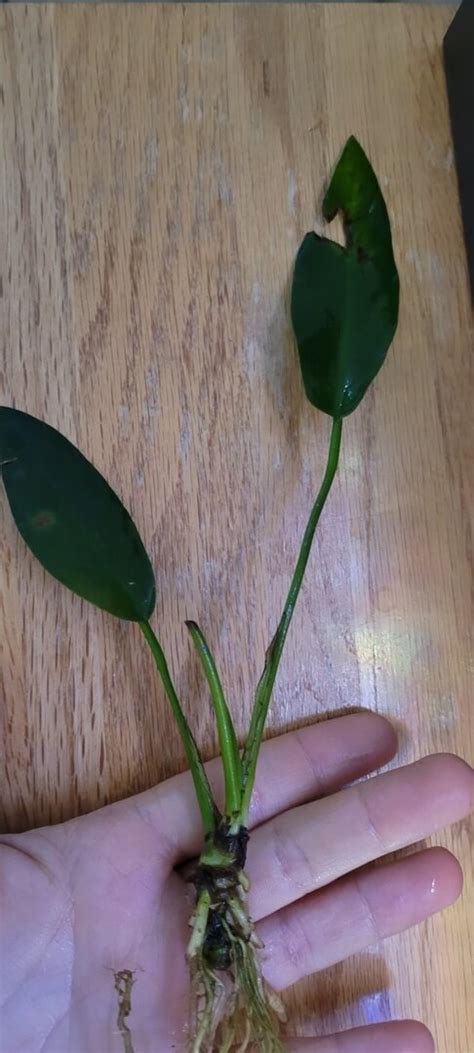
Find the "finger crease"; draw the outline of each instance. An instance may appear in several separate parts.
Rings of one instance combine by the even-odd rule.
[[[321,772],[314,759],[305,745],[304,738],[299,729],[294,732],[296,740],[310,771],[312,779],[316,784],[313,791],[316,797],[321,797],[324,792],[324,781]]]
[[[363,809],[365,820],[369,833],[381,850],[381,854],[386,854],[388,850],[386,841],[374,821],[368,801],[368,796],[366,790],[366,783],[356,784],[353,788],[356,792]]]
[[[291,885],[294,890],[299,890],[301,896],[307,892],[308,888],[312,888],[314,883],[314,875],[311,861],[306,853],[302,843],[292,837],[287,831],[281,832],[276,822],[273,827],[273,854],[282,877],[287,885]]]
[[[313,971],[314,947],[309,935],[310,928],[303,923],[292,910],[291,915],[291,921],[286,911],[281,911],[278,917],[282,950],[293,970],[293,979],[285,982],[285,986],[297,980],[308,972],[308,967]]]
[[[375,913],[371,905],[370,900],[363,890],[362,883],[362,876],[358,876],[355,873],[353,876],[354,886],[360,902],[362,904],[365,920],[367,922],[375,941],[379,941],[382,937],[376,917]]]

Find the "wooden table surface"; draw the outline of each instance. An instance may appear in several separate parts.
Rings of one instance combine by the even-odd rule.
[[[44,417],[78,443],[121,493],[151,551],[159,582],[156,621],[192,725],[207,757],[217,749],[207,696],[182,620],[194,616],[212,640],[242,735],[257,675],[287,588],[303,526],[325,463],[329,421],[305,403],[288,318],[289,278],[297,245],[318,218],[322,187],[348,134],[358,135],[373,161],[389,205],[402,284],[400,325],[394,347],[373,389],[345,429],[340,476],[323,518],[277,686],[268,726],[273,733],[349,707],[367,707],[386,714],[400,731],[400,762],[442,749],[473,757],[469,688],[468,363],[473,333],[440,47],[453,8],[329,6],[38,6],[1,8],[2,256],[0,399]],[[184,767],[183,752],[139,631],[101,615],[55,585],[25,551],[1,497],[1,693],[5,724],[6,772],[2,802],[7,830],[58,821],[149,786]],[[439,1053],[473,1053],[470,827],[461,824],[439,836],[466,864],[465,898],[447,913],[294,989],[291,1002],[295,1023],[308,1033],[398,1016],[422,1017],[435,1031]]]

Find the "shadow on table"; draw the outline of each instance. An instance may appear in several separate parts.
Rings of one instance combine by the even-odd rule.
[[[331,1034],[335,1031],[393,1019],[393,1010],[390,1004],[391,977],[385,961],[382,957],[370,954],[360,954],[294,985],[284,994],[290,1022],[288,1033],[293,1035],[292,1022],[295,1031],[298,1026],[298,1018],[305,1020],[303,1035],[312,1037]]]

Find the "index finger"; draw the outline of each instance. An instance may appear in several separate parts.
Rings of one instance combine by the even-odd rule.
[[[253,827],[289,808],[329,793],[385,764],[395,754],[397,744],[395,732],[387,720],[376,714],[362,712],[327,720],[275,738],[264,743],[260,754],[251,808],[249,825]],[[202,827],[190,774],[186,772],[170,779],[160,785],[133,798],[134,807],[151,823],[156,826],[165,842],[172,864],[197,854],[202,846]],[[205,766],[218,803],[222,806],[223,778],[220,758]]]

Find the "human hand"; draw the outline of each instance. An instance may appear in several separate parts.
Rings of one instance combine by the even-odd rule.
[[[123,1053],[124,1045],[117,1027],[118,996],[114,988],[114,973],[127,969],[136,972],[129,1023],[135,1053],[170,1053],[184,1050],[188,976],[185,959],[191,891],[176,867],[200,852],[200,823],[190,777],[185,773],[141,794],[67,823],[0,839],[0,890],[2,919],[2,1053]],[[272,740],[262,750],[253,804],[247,871],[252,882],[250,908],[265,946],[263,971],[272,985],[279,990],[435,913],[454,901],[461,891],[462,875],[456,859],[443,849],[429,849],[381,867],[358,870],[384,855],[428,836],[435,830],[466,815],[472,803],[474,776],[467,764],[452,755],[437,755],[342,790],[348,783],[374,770],[392,757],[397,746],[391,726],[379,716],[363,713],[330,720]],[[423,1025],[408,1021],[356,1029],[334,1038],[287,1041],[292,1053],[425,1053],[433,1049],[431,1037]],[[208,765],[212,784],[219,786],[219,762]]]

